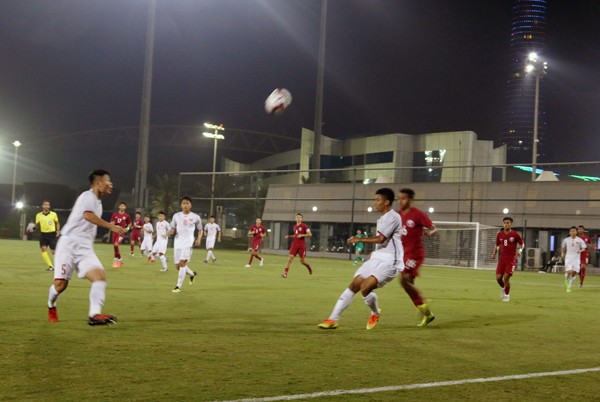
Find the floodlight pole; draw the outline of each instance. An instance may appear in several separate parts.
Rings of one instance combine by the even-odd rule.
[[[12,189],[12,193],[11,204],[14,208],[15,204],[16,182],[17,163],[18,157],[18,149],[22,144],[18,140],[11,143],[14,147],[14,157],[13,172]]]
[[[209,133],[203,132],[203,136],[214,139],[213,156],[212,176],[211,185],[211,192],[210,211],[209,216],[212,216],[214,213],[214,202],[215,186],[216,168],[217,152],[217,148],[218,140],[226,138],[221,134],[219,134],[219,131],[223,131],[224,129],[223,125],[216,125],[209,123],[204,123],[205,128],[214,129],[214,133]]]
[[[322,126],[323,102],[324,73],[325,57],[326,24],[327,8],[327,0],[322,0],[322,4],[320,20],[320,34],[319,39],[318,62],[316,98],[315,110],[314,133],[313,158],[313,173],[310,181],[313,183],[320,183],[320,177],[321,144]]]
[[[536,180],[537,163],[538,143],[538,124],[539,102],[539,94],[540,74],[536,72],[535,84],[534,117],[533,135],[532,154],[532,181]]]

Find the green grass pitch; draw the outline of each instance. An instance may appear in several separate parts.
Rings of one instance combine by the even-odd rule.
[[[287,280],[280,277],[286,257],[267,255],[265,267],[244,268],[249,253],[242,251],[216,250],[217,264],[204,264],[205,249],[195,251],[190,267],[200,275],[191,287],[186,279],[181,294],[170,293],[176,282],[176,271],[159,272],[160,264],[149,265],[142,257],[129,257],[128,247],[123,247],[125,266],[120,270],[111,269],[112,246],[98,243],[96,250],[106,267],[108,283],[105,312],[118,316],[118,324],[110,327],[88,327],[87,321],[89,281],[75,279],[58,301],[59,323],[47,323],[46,304],[52,273],[46,271],[36,242],[1,240],[0,251],[0,400],[31,401],[76,401],[99,400],[142,401],[211,401],[293,395],[336,390],[348,390],[600,367],[600,277],[588,276],[584,288],[565,293],[562,275],[518,272],[513,276],[510,303],[501,302],[493,271],[424,267],[416,284],[428,298],[436,319],[428,328],[417,328],[420,316],[396,280],[378,291],[382,317],[377,327],[371,331],[364,330],[370,312],[359,295],[343,315],[338,330],[323,331],[316,325],[328,316],[338,297],[351,280],[355,269],[349,261],[306,257],[316,271],[313,277],[295,260]],[[329,401],[597,401],[600,394],[600,372],[361,394],[318,397]]]

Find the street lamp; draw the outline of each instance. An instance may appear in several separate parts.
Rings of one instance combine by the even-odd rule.
[[[546,74],[547,70],[547,62],[541,60],[536,52],[531,52],[528,56],[528,63],[525,68],[525,72],[529,74],[535,74],[535,89],[534,112],[533,143],[532,141],[532,181],[535,181],[536,177],[537,160],[538,134],[538,125],[539,103],[539,88],[540,78]]]
[[[202,135],[208,138],[214,139],[213,163],[212,172],[211,194],[210,211],[209,216],[213,214],[214,201],[215,181],[216,166],[217,150],[217,146],[218,140],[222,140],[225,138],[223,134],[219,134],[219,131],[224,131],[224,128],[222,124],[216,125],[209,123],[204,123],[204,126],[209,129],[213,129],[214,133],[203,132]]]
[[[18,141],[18,140],[11,143],[14,147],[14,160],[13,173],[12,192],[12,196],[11,203],[14,207],[15,205],[15,198],[16,176],[17,166],[18,148],[23,144]]]

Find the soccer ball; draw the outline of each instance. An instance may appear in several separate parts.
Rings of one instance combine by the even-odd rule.
[[[265,109],[268,114],[280,115],[288,108],[292,101],[292,95],[287,89],[283,88],[277,88],[269,95],[265,101]]]

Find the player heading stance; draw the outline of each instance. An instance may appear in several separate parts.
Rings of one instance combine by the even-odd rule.
[[[589,236],[585,234],[585,227],[582,225],[578,225],[578,236],[584,241],[586,245],[586,249],[580,253],[580,270],[579,274],[580,282],[579,287],[581,288],[583,285],[586,273],[587,266],[589,262],[590,249],[592,244],[591,240]]]
[[[135,254],[134,252],[136,243],[140,249],[140,252],[142,252],[141,248],[142,236],[142,229],[144,225],[144,221],[141,218],[141,212],[135,212],[134,218],[131,226],[130,245],[131,256],[133,257]]]
[[[364,249],[364,243],[359,240],[355,243],[355,255],[353,264],[355,267],[358,263],[358,261],[364,262],[365,260],[363,256],[362,258],[362,253]],[[361,232],[363,231],[359,228],[354,236],[355,238],[360,239],[364,238],[367,236]]]
[[[563,240],[561,247],[561,257],[564,261],[565,265],[564,285],[567,293],[570,293],[572,285],[577,275],[580,271],[581,257],[581,253],[588,249],[584,240],[577,236],[578,231],[576,226],[570,227],[569,236]]]
[[[282,278],[287,278],[290,266],[296,254],[300,257],[300,261],[308,270],[310,276],[313,272],[311,266],[305,262],[306,251],[306,246],[305,237],[313,237],[307,225],[303,223],[303,216],[299,211],[296,215],[296,224],[293,228],[294,234],[285,236],[286,239],[293,237],[293,240],[290,248],[288,260],[283,273],[281,274]]]
[[[155,233],[156,240],[152,248],[151,262],[153,262],[157,254],[163,268],[160,270],[164,272],[168,270],[167,261],[165,256],[168,243],[168,232],[172,229],[168,221],[166,221],[166,214],[162,211],[158,211],[158,221],[156,224],[156,235]]]
[[[43,260],[47,265],[47,271],[53,271],[54,267],[47,251],[49,247],[54,255],[54,253],[58,238],[60,235],[60,225],[57,214],[53,211],[50,210],[51,205],[49,200],[46,199],[42,201],[42,211],[37,214],[36,217],[35,225],[39,225],[40,229],[40,234],[39,243]]]
[[[381,188],[376,191],[374,203],[375,209],[382,214],[377,223],[377,236],[358,239],[354,235],[346,241],[351,244],[359,241],[379,245],[377,249],[371,256],[356,272],[353,280],[348,287],[340,296],[329,318],[317,326],[323,329],[335,329],[341,314],[350,304],[356,293],[360,291],[366,303],[372,311],[366,327],[368,331],[375,327],[380,317],[377,294],[373,292],[376,288],[382,287],[393,279],[404,269],[403,254],[403,248],[401,239],[402,231],[402,222],[400,216],[392,207],[395,197],[394,191],[388,188]]]
[[[191,197],[183,196],[180,201],[181,211],[174,215],[170,224],[171,228],[168,233],[169,236],[175,234],[174,245],[174,261],[179,272],[177,286],[171,291],[174,293],[179,293],[187,273],[190,277],[190,285],[193,284],[197,272],[191,270],[187,265],[191,258],[193,245],[200,246],[203,232],[200,217],[191,211],[192,203]],[[200,232],[195,240],[194,233],[196,229]]]
[[[127,207],[125,202],[120,202],[118,206],[118,210],[113,213],[110,222],[125,229],[124,232],[119,233],[113,231],[112,239],[114,248],[114,259],[112,267],[115,268],[121,268],[123,264],[119,248],[119,245],[122,244],[125,238],[125,233],[130,230],[131,224],[131,219],[130,215],[125,212]]]
[[[510,279],[516,267],[517,259],[520,255],[523,244],[523,241],[520,235],[512,229],[513,219],[507,216],[503,220],[503,229],[497,234],[495,247],[491,258],[495,259],[499,250],[500,256],[496,271],[496,278],[497,282],[502,289],[501,294],[502,301],[506,302],[510,301]]]
[[[113,324],[117,321],[113,315],[100,314],[105,300],[106,277],[104,269],[93,248],[98,226],[108,229],[118,234],[123,234],[125,229],[101,218],[102,208],[101,197],[111,193],[113,186],[108,172],[104,170],[96,170],[89,175],[91,188],[80,195],[75,202],[57,245],[55,261],[54,283],[50,286],[48,301],[48,321],[53,322],[58,322],[58,318],[56,306],[59,295],[66,290],[74,270],[78,277],[88,279],[91,283],[89,298],[90,302],[89,313],[89,326]]]
[[[208,263],[208,259],[212,259],[212,263],[216,263],[216,258],[213,252],[215,245],[215,241],[221,242],[221,230],[219,225],[215,223],[215,216],[211,215],[209,218],[209,222],[205,225],[204,229],[204,233],[206,237],[206,243],[207,255],[203,262]]]
[[[422,241],[423,236],[430,236],[437,231],[435,226],[426,213],[412,206],[415,194],[414,190],[407,188],[402,188],[398,197],[400,209],[399,212],[402,220],[403,232],[402,240],[404,253],[404,263],[405,267],[401,274],[400,283],[403,288],[419,311],[423,314],[423,318],[421,322],[418,326],[423,327],[428,325],[435,318],[429,309],[421,293],[416,287],[414,283],[419,274],[419,270],[425,258],[425,252]]]
[[[144,225],[142,226],[143,234],[143,240],[140,248],[142,255],[147,256],[147,262],[155,262],[151,257],[152,253],[153,241],[154,228],[151,222],[151,215],[145,215],[144,220]]]
[[[252,236],[252,244],[251,242],[252,252],[248,264],[245,265],[246,268],[250,268],[253,260],[253,258],[257,258],[260,262],[259,266],[263,266],[264,262],[264,258],[260,257],[258,254],[259,249],[260,249],[263,237],[267,235],[266,228],[262,225],[262,221],[260,217],[257,217],[254,225],[250,227],[248,234]]]

